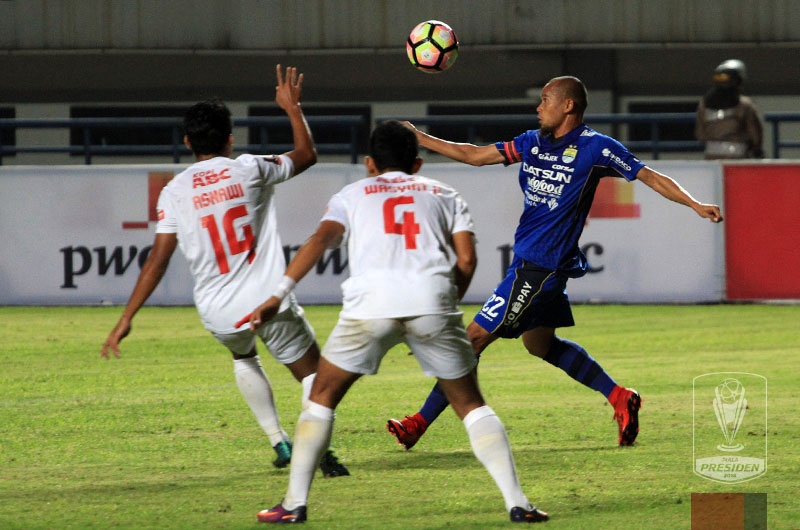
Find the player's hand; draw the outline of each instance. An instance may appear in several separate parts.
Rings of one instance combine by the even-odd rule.
[[[119,343],[131,332],[131,325],[129,320],[125,319],[120,319],[120,320],[107,338],[102,347],[100,355],[102,358],[109,359],[109,351],[113,353],[114,357],[119,358],[120,356]]]
[[[715,223],[719,223],[723,221],[723,217],[720,209],[717,205],[709,204],[700,204],[696,211],[700,216],[708,219]]]
[[[281,299],[273,296],[254,310],[249,319],[251,332],[255,332],[258,327],[274,318],[278,313],[281,303]]]
[[[297,67],[287,67],[284,74],[280,63],[276,67],[277,82],[275,102],[286,111],[299,105],[301,100],[302,90],[303,74],[298,74]]]

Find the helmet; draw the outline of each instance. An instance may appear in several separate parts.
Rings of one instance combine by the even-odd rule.
[[[742,84],[746,78],[746,66],[741,60],[735,59],[730,59],[723,62],[716,67],[713,78],[715,84],[727,87],[736,87]]]

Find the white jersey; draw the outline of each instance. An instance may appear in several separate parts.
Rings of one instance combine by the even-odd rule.
[[[260,304],[274,289],[284,273],[286,264],[281,241],[276,228],[276,216],[273,202],[274,185],[289,179],[295,174],[292,160],[285,156],[271,157],[241,155],[236,160],[220,156],[196,163],[179,174],[164,187],[159,197],[156,233],[177,233],[180,248],[188,261],[194,281],[194,300],[204,326],[212,333],[235,333],[234,324]]]
[[[342,285],[343,295],[342,317],[359,319],[403,317],[452,312],[457,306],[457,291],[452,271],[456,258],[452,245],[452,234],[462,231],[473,231],[473,222],[466,203],[452,187],[429,178],[397,172],[389,172],[376,177],[364,178],[345,187],[331,198],[322,220],[336,221],[345,227],[343,244],[347,245],[350,276]]]

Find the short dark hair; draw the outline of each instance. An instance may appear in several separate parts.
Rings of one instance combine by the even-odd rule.
[[[231,112],[219,98],[213,98],[193,104],[185,113],[183,123],[184,134],[187,136],[193,152],[197,155],[220,154],[224,153],[227,143],[232,132]]]
[[[388,169],[395,169],[410,173],[419,154],[419,144],[415,133],[398,121],[390,120],[378,124],[371,134],[369,146],[369,154],[379,171],[384,171]]]
[[[553,79],[552,81],[558,81],[564,98],[572,100],[578,115],[583,116],[588,106],[588,92],[583,82],[575,76],[561,76]]]

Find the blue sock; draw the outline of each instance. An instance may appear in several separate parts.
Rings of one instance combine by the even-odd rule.
[[[607,399],[612,391],[617,385],[614,381],[596,361],[577,343],[554,336],[552,346],[543,360],[563,370],[572,378],[586,386],[602,393]]]
[[[419,412],[419,413],[429,425],[436,420],[441,413],[446,409],[449,403],[438,383],[433,388]]]

